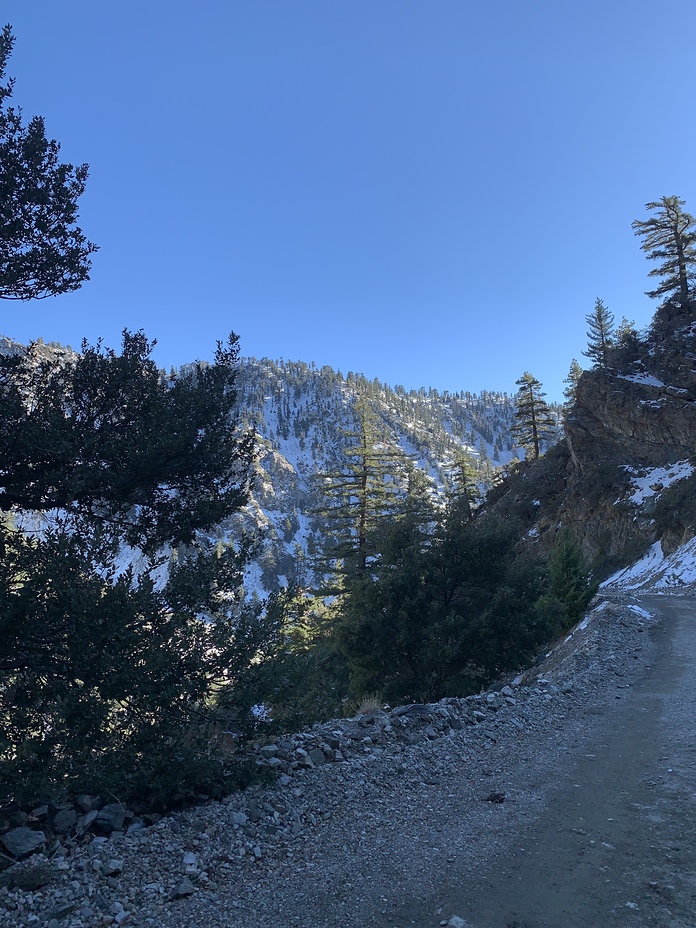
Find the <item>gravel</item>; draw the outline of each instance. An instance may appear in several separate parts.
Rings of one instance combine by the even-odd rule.
[[[256,746],[260,764],[278,769],[279,777],[273,787],[255,788],[162,819],[152,826],[74,842],[63,841],[49,854],[35,854],[0,874],[0,926],[67,928],[116,925],[180,928],[287,928],[291,926],[376,925],[378,917],[397,928],[408,923],[399,905],[416,886],[431,887],[456,857],[463,881],[486,864],[503,829],[522,828],[544,803],[542,772],[606,711],[607,704],[644,673],[652,658],[651,619],[625,597],[604,600],[593,609],[588,623],[531,669],[495,692],[423,706],[412,706],[315,727],[310,731]],[[433,925],[466,924],[458,913],[433,911]],[[106,810],[114,826],[124,823],[117,807]]]

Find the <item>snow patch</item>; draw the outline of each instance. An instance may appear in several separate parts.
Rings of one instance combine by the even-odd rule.
[[[640,384],[658,387],[664,387],[666,384],[649,374],[645,373],[643,374],[625,375],[619,374],[618,378]]]
[[[686,591],[696,587],[696,538],[692,538],[667,557],[663,554],[660,542],[653,544],[643,557],[629,567],[617,572],[602,583],[600,588],[610,591],[614,590],[650,592],[658,592],[680,590]]]
[[[626,501],[640,507],[646,500],[654,497],[676,482],[689,477],[694,473],[694,467],[687,459],[667,466],[637,470],[627,465],[623,469],[631,475],[631,484],[633,491]]]

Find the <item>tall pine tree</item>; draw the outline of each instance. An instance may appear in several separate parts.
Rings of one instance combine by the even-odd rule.
[[[337,468],[319,476],[326,503],[320,513],[325,524],[325,532],[328,540],[324,550],[324,567],[339,567],[342,574],[353,570],[364,571],[374,550],[372,535],[377,526],[395,512],[403,495],[406,458],[381,424],[368,399],[363,396],[356,401],[357,429],[343,433],[348,442],[343,450],[343,460]]]
[[[540,455],[542,442],[552,436],[556,423],[544,398],[540,383],[530,372],[525,372],[521,378],[515,382],[519,388],[515,398],[515,423],[512,427],[511,431],[517,442],[533,460],[538,460]]]
[[[572,359],[568,375],[563,382],[568,385],[564,389],[564,399],[565,397],[564,409],[566,413],[572,408],[575,402],[577,386],[583,372],[583,370],[576,359]]]
[[[696,218],[681,209],[685,201],[676,196],[663,196],[661,200],[647,203],[645,208],[655,213],[649,220],[635,220],[632,224],[635,234],[643,239],[641,247],[649,259],[660,263],[649,272],[649,276],[663,279],[658,286],[646,294],[653,298],[666,297],[665,302],[674,302],[684,311],[692,309],[691,286],[696,265]]]
[[[607,368],[609,361],[609,353],[614,344],[614,317],[600,298],[597,298],[593,312],[584,317],[590,329],[587,334],[588,340],[588,349],[582,353],[593,362],[595,368]]]

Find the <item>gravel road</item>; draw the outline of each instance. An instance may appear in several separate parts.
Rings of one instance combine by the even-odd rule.
[[[285,785],[245,793],[166,819],[144,832],[82,843],[54,855],[55,879],[40,891],[0,890],[0,926],[87,928],[109,924],[160,928],[435,928],[456,916],[470,928],[653,928],[695,928],[696,916],[696,600],[662,596],[635,602],[622,597],[595,610],[589,623],[533,670],[496,711],[481,712],[476,724],[427,736],[418,744],[374,741],[346,761],[298,771]],[[239,823],[255,809],[266,817],[246,827],[259,849],[239,857]],[[186,878],[185,892],[175,892]]]
[[[518,804],[537,805],[532,817],[510,804],[510,814],[497,823],[496,843],[478,863],[466,849],[458,854],[433,888],[421,900],[415,892],[399,906],[395,918],[377,924],[432,926],[436,910],[461,916],[473,928],[587,928],[591,926],[691,928],[696,924],[696,604],[693,599],[656,597],[640,603],[660,621],[651,631],[651,656],[631,678],[607,679],[583,711],[570,713],[562,730],[524,749],[539,751],[545,762],[541,769],[538,760],[527,767],[522,756],[513,757],[500,771],[502,781],[520,791]]]

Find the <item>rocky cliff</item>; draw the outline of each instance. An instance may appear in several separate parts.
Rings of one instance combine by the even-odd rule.
[[[661,311],[647,334],[615,349],[610,366],[584,372],[577,385],[575,401],[565,419],[565,439],[534,465],[520,465],[492,498],[492,504],[526,519],[530,542],[549,547],[561,527],[569,526],[601,573],[629,562],[659,540],[666,554],[696,534],[696,480],[691,462],[696,460],[696,323]]]

